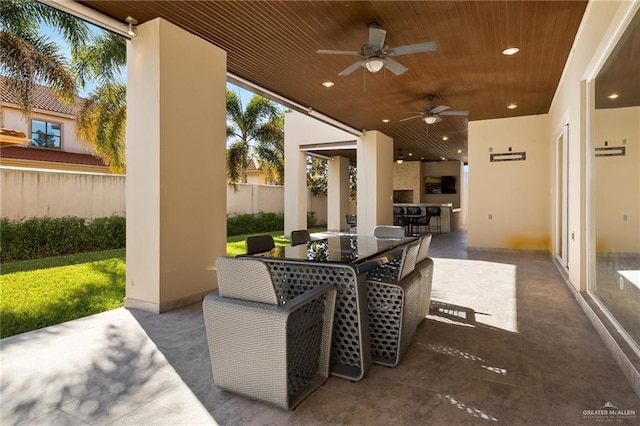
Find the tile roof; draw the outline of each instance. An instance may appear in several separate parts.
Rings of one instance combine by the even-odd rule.
[[[4,147],[0,148],[0,157],[5,158],[11,158],[15,159],[61,163],[88,165],[105,167],[106,165],[101,159],[89,154],[84,154],[67,152],[49,149],[12,146],[14,147]]]
[[[249,162],[247,165],[247,171],[254,171],[261,170],[258,165],[256,160],[252,159],[251,158]]]
[[[71,115],[75,115],[75,107],[64,104],[59,100],[51,89],[41,85],[37,84],[35,85],[34,98],[32,108],[37,109]],[[18,99],[12,92],[5,90],[7,77],[0,76],[0,93],[1,101],[12,104],[18,104]],[[78,97],[76,99],[76,104],[83,99]]]

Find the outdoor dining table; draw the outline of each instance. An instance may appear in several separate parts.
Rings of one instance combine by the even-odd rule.
[[[418,238],[409,236],[399,239],[378,238],[368,235],[346,235],[342,234],[311,241],[304,245],[276,247],[267,253],[258,254],[261,257],[285,260],[304,261],[314,261],[360,265],[377,258],[385,253],[396,249],[416,240]]]
[[[394,251],[416,240],[413,236],[399,239],[379,239],[373,236],[363,235],[336,235],[295,246],[277,247],[268,252],[251,256],[261,258],[267,263],[275,286],[281,298],[291,300],[303,292],[318,285],[328,283],[336,285],[337,293],[330,366],[330,374],[354,381],[362,379],[371,367],[371,353],[366,276],[366,265],[376,264],[376,260],[385,254]]]

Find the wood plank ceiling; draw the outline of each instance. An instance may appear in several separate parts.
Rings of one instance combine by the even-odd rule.
[[[427,126],[421,119],[400,122],[427,107],[426,95],[435,95],[434,106],[447,105],[453,110],[466,110],[470,121],[547,113],[586,6],[585,1],[169,1],[83,0],[83,4],[123,22],[128,15],[143,23],[159,16],[228,51],[228,70],[234,74],[359,130],[378,130],[394,138],[395,154],[401,148],[406,159],[467,161],[467,117],[447,116],[439,123]],[[385,69],[373,75],[362,68],[347,76],[338,76],[340,72],[360,58],[353,56],[316,54],[318,49],[357,50],[368,40],[368,23],[377,22],[387,31],[386,44],[392,47],[429,41],[437,42],[437,51],[396,57],[409,70],[397,76]],[[502,49],[516,46],[521,51],[513,56],[502,55]],[[325,80],[336,84],[329,88],[322,87]],[[507,109],[507,103],[517,103],[517,109]]]

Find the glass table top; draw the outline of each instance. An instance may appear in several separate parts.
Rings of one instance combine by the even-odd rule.
[[[263,257],[298,260],[323,261],[341,263],[360,263],[371,259],[383,253],[416,240],[416,237],[405,237],[401,239],[382,239],[366,235],[336,235],[295,246],[276,247],[269,252],[259,255]]]

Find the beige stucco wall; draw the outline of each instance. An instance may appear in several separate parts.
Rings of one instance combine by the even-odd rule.
[[[261,212],[275,212],[282,213],[284,204],[284,194],[281,186],[260,185],[246,184],[237,184],[235,188],[231,185],[227,185],[227,214],[245,214]]]
[[[0,217],[6,217],[12,220],[21,220],[25,218],[47,216],[52,217],[75,216],[87,218],[93,218],[114,215],[125,215],[125,176],[119,175],[53,171],[0,167]]]
[[[127,154],[128,168],[126,188],[127,210],[127,269],[125,306],[156,312],[162,312],[184,304],[199,301],[203,294],[216,288],[215,258],[226,253],[226,186],[225,167],[226,113],[225,109],[226,71],[226,52],[162,19],[158,18],[139,25],[137,37],[128,42],[127,73]]]
[[[421,180],[421,200],[425,203],[433,203],[444,204],[451,203],[454,208],[461,208],[461,195],[464,189],[463,187],[462,176],[463,163],[458,161],[441,161],[437,162],[423,162]],[[457,190],[456,194],[424,194],[424,189],[423,185],[424,179],[428,176],[456,176],[456,186]]]
[[[422,163],[419,161],[405,161],[400,164],[394,161],[393,170],[393,190],[412,191],[413,203],[418,204],[422,202],[422,186],[421,182],[423,181],[422,168]]]
[[[62,124],[61,135],[61,150],[68,152],[90,154],[94,152],[88,147],[82,144],[75,134],[76,125],[75,122],[75,117],[67,115],[35,109],[32,113],[32,118]],[[4,123],[4,127],[24,132],[29,138],[31,129],[31,120],[24,117],[19,109],[3,102],[3,109],[2,114]],[[29,146],[28,142],[25,146]]]
[[[15,220],[34,217],[52,217],[75,216],[87,218],[103,217],[115,214],[124,216],[126,212],[125,199],[125,175],[58,171],[11,167],[0,167],[0,216]],[[284,212],[284,186],[239,184],[235,192],[231,186],[227,186],[227,214],[253,214],[261,212]],[[314,197],[308,190],[307,205],[310,211],[314,211],[319,225],[327,224],[327,196]]]
[[[316,211],[315,207],[308,205],[309,201],[306,180],[306,153],[302,150],[309,145],[316,145],[344,142],[351,142],[355,144],[356,136],[322,122],[312,117],[296,112],[287,112],[285,116],[285,185],[287,189],[285,193],[285,235],[289,235],[293,230],[306,228],[306,212],[311,210]]]
[[[357,200],[357,223],[358,233],[365,235],[372,235],[376,225],[393,225],[393,165],[398,163],[393,162],[393,140],[383,133],[376,131],[366,131],[358,141],[357,157],[358,171]]]
[[[544,115],[469,122],[469,220],[468,247],[544,250],[550,250],[549,205],[549,174],[550,163],[547,140],[548,117]],[[526,161],[490,162],[490,148],[495,153],[507,152],[510,146],[514,152],[526,152]]]
[[[422,162],[418,161],[406,161],[401,164],[394,163],[393,170],[393,190],[409,190],[413,191],[413,203],[420,204],[418,203],[452,204],[454,208],[460,208],[463,190],[462,173],[463,163],[455,161]],[[456,176],[457,182],[457,194],[424,194],[424,180],[426,176]]]
[[[626,146],[626,156],[598,157],[593,159],[593,177],[592,181],[595,186],[595,210],[596,252],[635,253],[640,252],[640,148],[637,144],[640,140],[640,107],[605,109],[596,110],[595,115],[596,140],[594,146],[603,147],[606,140],[610,147]]]

